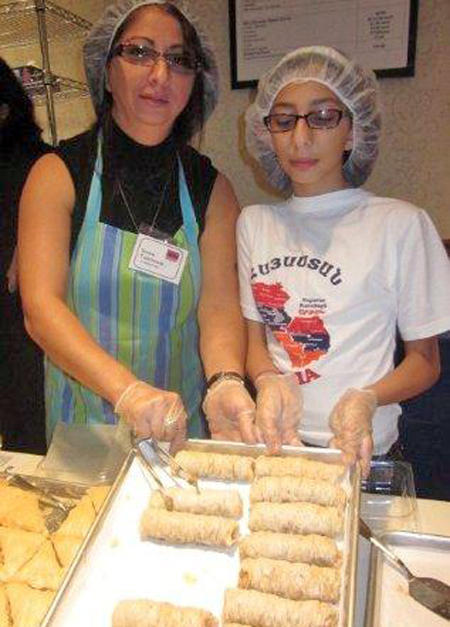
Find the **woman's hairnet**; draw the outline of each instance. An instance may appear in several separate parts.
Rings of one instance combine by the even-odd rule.
[[[197,33],[205,57],[210,69],[203,70],[204,84],[204,98],[205,120],[209,117],[217,104],[219,84],[218,72],[213,51],[209,44],[207,37],[181,0],[121,0],[107,7],[103,15],[93,26],[84,45],[83,51],[84,55],[84,62],[87,80],[96,112],[100,113],[104,97],[106,72],[106,66],[113,41],[118,30],[131,13],[142,6],[164,4],[172,5],[180,11],[191,24]]]
[[[322,46],[312,46],[299,48],[289,53],[274,67],[261,77],[256,98],[246,111],[246,141],[248,150],[261,164],[271,184],[283,191],[291,190],[291,181],[281,168],[273,148],[271,136],[264,124],[263,119],[270,111],[277,94],[289,83],[313,80],[320,82],[333,91],[352,114],[353,138],[353,147],[343,167],[343,174],[347,182],[355,187],[362,185],[370,175],[377,156],[381,129],[381,121],[378,85],[374,73],[363,68],[333,48]]]

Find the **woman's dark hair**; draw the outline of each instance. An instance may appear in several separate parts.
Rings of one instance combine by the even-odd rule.
[[[202,129],[205,121],[205,106],[204,102],[205,81],[203,72],[211,69],[210,62],[205,54],[196,30],[181,12],[173,4],[167,3],[165,4],[155,4],[154,6],[172,16],[177,20],[181,28],[185,47],[193,54],[201,69],[196,73],[191,95],[186,106],[176,120],[172,131],[172,135],[178,144],[187,144],[195,134]],[[111,45],[111,50],[113,50],[123,33],[132,22],[143,7],[139,7],[128,16],[118,29]],[[111,94],[105,90],[100,117],[100,124],[109,116],[113,103]],[[149,2],[145,7],[152,6]]]
[[[0,124],[0,152],[10,151],[17,145],[27,145],[40,143],[42,131],[35,120],[33,103],[31,99],[27,94],[21,83],[7,63],[0,56],[0,106],[4,105],[8,106],[9,112],[5,120]]]

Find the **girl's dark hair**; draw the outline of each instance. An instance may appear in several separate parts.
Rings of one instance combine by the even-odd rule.
[[[0,151],[4,152],[6,151],[10,152],[16,145],[27,145],[40,143],[42,131],[35,120],[34,113],[34,107],[31,99],[27,94],[21,83],[7,63],[0,56],[0,106],[5,104],[8,105],[9,111],[8,115],[4,121],[0,124]]]
[[[169,3],[155,4],[154,6],[172,16],[177,20],[181,28],[185,47],[193,54],[201,69],[196,73],[191,95],[187,105],[176,120],[171,134],[177,143],[183,145],[189,142],[196,133],[202,130],[205,120],[205,103],[204,99],[205,85],[204,72],[211,69],[210,63],[203,49],[196,30],[181,12],[173,5]],[[136,17],[137,13],[144,7],[139,7],[126,18],[117,31],[110,48],[113,50],[123,33]],[[99,122],[100,125],[109,117],[113,103],[111,94],[105,90]]]

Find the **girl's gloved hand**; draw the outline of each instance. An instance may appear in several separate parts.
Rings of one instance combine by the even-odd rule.
[[[284,374],[273,372],[267,372],[259,375],[254,382],[257,390],[256,411],[256,425],[270,453],[279,453],[282,444],[302,445],[298,433],[303,407],[303,399],[301,389],[295,374]]]
[[[258,441],[255,426],[255,405],[243,382],[236,379],[221,379],[212,385],[208,390],[203,403],[203,409],[209,425],[212,439],[235,441],[243,441],[248,444],[253,444]]]
[[[362,472],[364,479],[368,476],[370,469],[370,462],[373,451],[372,428],[372,419],[377,407],[377,399],[374,391],[367,389],[362,390],[349,388],[342,396],[333,408],[330,418],[330,427],[334,435],[330,443],[331,446],[341,449],[343,453],[343,461],[349,464],[354,463],[357,459],[361,459]]]
[[[171,442],[170,451],[173,452],[180,448],[186,438],[187,422],[187,417],[181,397],[177,393],[153,387],[142,381],[134,381],[123,391],[114,408],[114,412],[127,421],[130,427],[138,437],[151,437],[156,439]]]

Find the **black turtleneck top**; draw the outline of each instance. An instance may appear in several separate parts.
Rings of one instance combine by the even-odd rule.
[[[103,148],[102,203],[100,221],[124,230],[135,232],[141,223],[155,226],[158,230],[173,236],[183,223],[178,190],[177,154],[181,159],[201,236],[204,227],[205,215],[217,173],[210,160],[190,146],[177,147],[171,135],[158,146],[147,146],[136,143],[113,123],[103,133]],[[71,246],[73,250],[84,217],[97,151],[97,130],[95,128],[68,140],[62,141],[57,151],[67,166],[72,177],[76,193],[76,200],[73,214]]]

